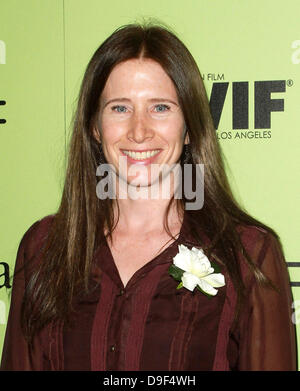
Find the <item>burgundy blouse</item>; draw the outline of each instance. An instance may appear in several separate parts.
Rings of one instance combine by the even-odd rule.
[[[20,309],[24,291],[28,278],[25,273],[18,273],[14,279],[11,303],[1,363],[1,370],[145,370],[193,370],[197,371],[216,370],[296,370],[296,354],[295,327],[291,320],[292,298],[287,268],[279,243],[271,234],[260,228],[252,226],[240,226],[239,230],[244,246],[254,261],[279,289],[280,293],[258,285],[241,255],[240,262],[243,279],[247,289],[247,301],[244,305],[236,326],[232,327],[237,298],[232,282],[224,268],[220,270],[225,276],[225,286],[218,289],[217,295],[209,298],[197,290],[191,292],[184,288],[176,290],[178,283],[168,273],[168,269],[178,251],[178,245],[183,244],[189,248],[200,247],[189,232],[189,225],[185,215],[179,238],[161,253],[137,271],[124,288],[107,242],[95,251],[91,283],[93,288],[90,294],[75,298],[70,326],[59,323],[50,323],[35,338],[33,348],[29,348],[24,339],[20,327]],[[47,216],[31,226],[22,239],[17,255],[16,270],[41,248],[53,216]]]

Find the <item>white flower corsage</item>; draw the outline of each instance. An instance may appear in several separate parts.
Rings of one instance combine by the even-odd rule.
[[[179,252],[173,259],[173,263],[169,269],[169,273],[176,281],[181,281],[177,288],[178,289],[184,287],[191,291],[195,290],[195,287],[207,296],[215,296],[218,292],[217,288],[221,287],[225,285],[225,279],[223,274],[218,272],[220,271],[218,264],[211,263],[204,253],[202,249],[198,249],[194,247],[190,250],[185,245],[178,245]]]

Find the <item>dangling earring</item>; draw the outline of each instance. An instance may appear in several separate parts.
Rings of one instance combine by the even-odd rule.
[[[188,132],[188,129],[185,123],[185,143],[183,147],[182,158],[182,163],[185,164],[192,163],[193,159],[192,158],[192,154],[191,149],[190,140]]]
[[[183,148],[182,157],[183,164],[193,163],[192,162],[192,154],[191,150],[190,143],[189,144],[185,144]]]
[[[100,143],[99,146],[99,165],[102,164],[106,163],[106,161],[104,153],[102,147],[102,143]]]

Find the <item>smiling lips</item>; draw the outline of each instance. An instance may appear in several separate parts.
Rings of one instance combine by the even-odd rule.
[[[155,156],[160,152],[159,148],[154,150],[140,151],[122,150],[123,154],[125,155],[131,160],[143,162],[145,162],[149,160]]]

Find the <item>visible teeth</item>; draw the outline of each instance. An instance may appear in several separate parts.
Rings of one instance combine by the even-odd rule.
[[[135,152],[127,150],[122,151],[127,155],[136,160],[143,160],[147,158],[149,158],[155,155],[160,151],[158,150],[156,150],[144,152]]]

